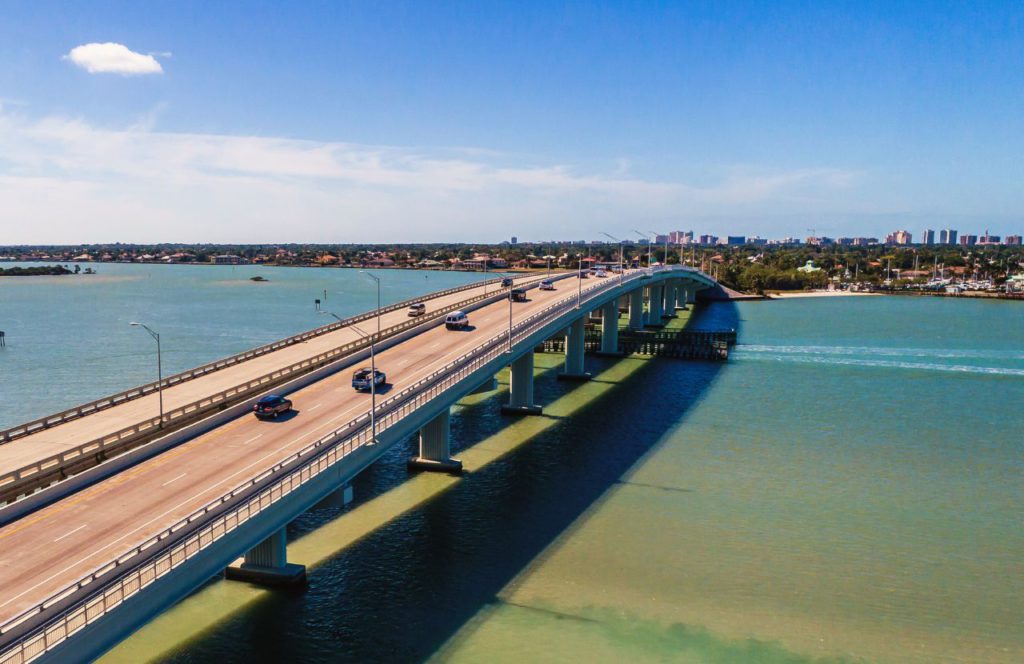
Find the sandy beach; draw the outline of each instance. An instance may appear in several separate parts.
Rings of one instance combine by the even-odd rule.
[[[804,291],[800,292],[789,292],[767,293],[765,295],[771,299],[813,298],[820,297],[836,297],[859,296],[880,296],[880,293],[838,291]]]

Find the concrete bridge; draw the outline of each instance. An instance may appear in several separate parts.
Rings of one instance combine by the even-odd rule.
[[[414,469],[461,472],[461,464],[449,455],[449,414],[452,404],[471,392],[491,388],[495,373],[510,365],[510,400],[502,411],[518,417],[542,412],[533,395],[533,349],[555,335],[565,335],[564,380],[586,380],[584,320],[592,311],[602,311],[601,352],[616,353],[620,305],[628,306],[630,328],[655,327],[714,281],[696,269],[672,266],[584,280],[573,274],[556,276],[555,291],[538,290],[535,278],[523,280],[530,298],[521,304],[493,284],[447,292],[427,301],[434,316],[403,320],[403,308],[391,308],[376,347],[376,365],[387,372],[390,385],[379,394],[371,422],[370,396],[350,390],[346,368],[366,360],[368,344],[342,321],[301,340],[227,364],[248,387],[225,395],[223,367],[179,382],[181,402],[203,403],[220,393],[217,407],[197,406],[198,414],[183,413],[180,427],[165,418],[132,435],[134,444],[75,452],[137,421],[153,391],[33,428],[0,445],[0,473],[28,461],[53,484],[9,495],[0,515],[0,664],[40,660],[79,661],[96,657],[207,580],[221,574],[274,585],[302,581],[305,570],[288,562],[284,528],[291,520],[326,498],[351,499],[350,481],[395,445],[418,433],[419,454],[409,462]],[[297,412],[275,421],[260,421],[246,415],[268,384],[292,398]],[[470,310],[470,329],[446,331],[441,312],[455,308]],[[43,434],[65,446],[54,458],[49,446],[33,460],[28,442]],[[270,380],[259,383],[267,356],[282,350]],[[88,441],[52,435],[71,425]],[[2,456],[6,447],[19,445],[17,455]]]

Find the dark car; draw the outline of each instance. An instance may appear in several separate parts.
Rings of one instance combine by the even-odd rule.
[[[368,366],[355,371],[352,376],[352,387],[359,391],[369,391],[372,385],[378,387],[386,384],[386,377],[385,373],[379,370],[372,370]],[[373,380],[371,384],[371,375],[373,375]]]
[[[527,296],[526,289],[522,288],[515,288],[510,291],[512,301],[517,302],[523,302],[527,301]]]
[[[509,277],[506,277],[502,279],[501,283],[501,287],[511,287],[513,284],[513,279]]]
[[[266,418],[276,418],[279,414],[289,412],[292,408],[292,402],[288,399],[279,395],[269,395],[261,398],[254,406],[253,411],[256,417],[261,419]]]

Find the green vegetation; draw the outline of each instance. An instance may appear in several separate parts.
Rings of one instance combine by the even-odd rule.
[[[5,276],[53,276],[73,274],[72,271],[61,265],[54,265],[50,266],[44,266],[22,267],[0,268],[0,277]]]

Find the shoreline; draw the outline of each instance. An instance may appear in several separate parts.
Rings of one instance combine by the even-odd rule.
[[[868,292],[830,291],[795,291],[791,292],[765,292],[766,299],[785,299],[808,298],[831,297],[881,296],[884,293]]]

